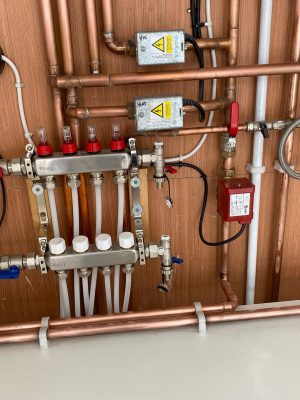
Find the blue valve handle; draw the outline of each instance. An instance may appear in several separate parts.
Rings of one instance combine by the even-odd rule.
[[[172,263],[175,264],[179,265],[184,263],[184,260],[180,258],[178,258],[174,256],[172,258]]]
[[[4,270],[0,270],[0,280],[7,279],[15,279],[19,278],[20,272],[20,268],[17,266],[12,266],[9,268]]]

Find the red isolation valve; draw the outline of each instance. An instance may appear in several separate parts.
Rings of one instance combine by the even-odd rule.
[[[65,155],[69,155],[77,153],[77,146],[75,142],[73,140],[71,130],[69,126],[64,126],[63,129],[63,142],[61,146],[62,153]]]
[[[126,146],[124,141],[120,133],[120,126],[116,124],[113,124],[112,127],[112,139],[110,145],[111,150],[114,151],[120,151],[124,150]]]
[[[255,190],[255,186],[246,178],[231,178],[229,179],[221,180],[218,182],[217,193],[217,210],[224,221],[229,222],[237,221],[241,224],[250,224],[253,217],[254,194]]]
[[[97,153],[101,152],[101,145],[96,136],[96,130],[94,126],[88,126],[88,141],[86,147],[87,154],[88,153]]]
[[[0,178],[1,180],[4,176],[4,172],[3,168],[0,167]]]
[[[235,101],[236,102],[231,103],[230,108],[230,117],[228,129],[229,136],[234,137],[236,137],[238,131],[239,115],[239,103]]]
[[[47,138],[46,132],[45,128],[40,128],[38,131],[39,143],[36,150],[38,156],[42,157],[46,157],[51,155],[52,153],[52,148],[50,144],[48,143]]]

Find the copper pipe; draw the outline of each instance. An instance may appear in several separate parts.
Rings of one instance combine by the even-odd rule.
[[[54,28],[52,11],[51,6],[51,0],[40,0],[40,6],[43,26],[46,48],[47,57],[48,63],[48,68],[50,76],[56,76],[60,73],[56,47]],[[57,131],[60,132],[64,123],[63,111],[61,94],[59,88],[53,88],[52,90],[54,111],[56,123]]]
[[[63,51],[63,58],[65,74],[70,75],[74,73],[73,51],[72,47],[71,32],[69,17],[69,13],[68,4],[67,0],[57,0],[59,16],[59,20],[61,39]]]
[[[272,298],[273,301],[277,300],[279,295],[280,280],[283,248],[285,229],[287,209],[288,200],[289,178],[288,174],[281,174],[281,179],[279,195],[279,212],[276,229],[276,238],[275,257],[273,267],[273,275]],[[300,59],[300,0],[295,0],[295,6],[294,23],[292,40],[291,59],[292,63],[299,63]],[[290,89],[288,103],[288,111],[287,115],[289,119],[294,119],[296,115],[299,86],[299,74],[293,74],[290,79]],[[293,132],[289,137],[286,144],[286,158],[288,163],[290,164],[292,160],[293,146]]]
[[[115,117],[130,117],[130,113],[127,106],[112,106],[110,107],[69,107],[67,110],[67,114],[68,116],[80,119],[96,118]],[[204,111],[221,110],[225,109],[229,106],[229,102],[223,98],[218,99],[200,102],[200,105],[203,107]],[[182,110],[186,113],[191,113],[198,112],[197,108],[190,106],[184,106]]]
[[[205,49],[228,50],[231,44],[230,39],[226,38],[203,38],[199,39],[195,39],[198,45],[201,49]],[[194,49],[191,43],[187,42],[186,42],[185,46],[186,50],[194,50]]]
[[[215,126],[211,127],[196,127],[179,129],[179,130],[155,132],[151,131],[143,132],[134,132],[133,135],[136,136],[154,137],[158,136],[163,137],[170,137],[185,136],[198,135],[207,134],[220,133],[224,133],[228,132],[228,127],[226,126]],[[247,131],[247,124],[243,124],[238,126],[238,131]]]
[[[165,309],[149,310],[138,312],[133,312],[111,315],[99,315],[88,317],[84,317],[68,319],[52,320],[49,321],[49,327],[52,328],[81,325],[88,324],[121,322],[127,321],[167,317],[176,317],[189,316],[195,313],[195,306],[187,306],[185,307],[181,307],[170,309]],[[11,324],[0,326],[0,335],[6,332],[31,330],[40,328],[40,322],[28,322],[30,323]],[[203,306],[203,311],[208,314],[220,312],[227,312],[232,310],[231,303],[223,303],[221,304],[207,306]]]
[[[101,71],[101,67],[99,47],[98,33],[97,26],[96,11],[95,0],[85,0],[85,9],[87,25],[88,41],[89,50],[90,64],[90,70],[91,74],[99,74]]]
[[[62,327],[52,328],[48,329],[48,339],[84,336],[109,333],[152,330],[197,325],[199,320],[194,313],[193,315],[158,318],[147,320],[127,321],[113,323],[91,324],[87,323],[84,325],[70,326],[66,325]],[[235,322],[249,320],[295,316],[300,315],[300,306],[288,306],[281,307],[240,311],[235,311],[226,313],[206,315],[206,323]],[[0,335],[0,343],[10,343],[34,341],[38,340],[38,330],[12,332]]]
[[[195,69],[171,71],[144,73],[131,73],[119,74],[101,75],[65,76],[51,77],[50,82],[51,86],[63,89],[74,87],[80,88],[87,87],[104,87],[122,85],[127,85],[153,83],[185,81],[199,80],[218,79],[231,77],[235,78],[240,77],[252,77],[266,75],[282,75],[300,73],[300,64],[286,63],[281,64],[266,64],[224,67],[201,69]]]
[[[119,54],[128,54],[130,51],[128,42],[122,43],[116,43],[114,33],[113,19],[112,0],[102,0],[103,25],[103,33],[104,41],[107,47],[113,52]]]
[[[228,31],[228,35],[230,39],[230,45],[227,56],[227,64],[229,68],[236,67],[237,62],[238,42],[239,16],[239,10],[240,0],[230,0],[229,16]],[[233,289],[229,279],[229,243],[222,245],[222,252],[220,270],[220,277],[221,285],[227,299],[232,305],[234,310],[238,304],[238,298]],[[225,91],[225,95],[229,100],[231,102],[235,101],[236,97],[236,77],[229,77],[226,82]],[[226,172],[230,173],[234,172],[234,157],[235,153],[231,154],[223,151],[223,171],[225,172],[224,176],[227,177]],[[230,223],[223,221],[222,226],[222,240],[225,241],[230,237]],[[230,114],[228,108],[225,112],[225,116],[226,122],[229,122],[229,118]],[[222,135],[227,135],[227,132]]]

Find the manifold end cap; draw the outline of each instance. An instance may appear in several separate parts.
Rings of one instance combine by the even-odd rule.
[[[82,253],[88,250],[89,246],[89,242],[88,237],[81,235],[76,237],[75,237],[72,242],[73,248],[74,251],[78,253]]]
[[[119,243],[120,247],[124,249],[128,249],[133,247],[135,242],[133,233],[129,232],[122,232],[119,236]]]
[[[110,235],[108,234],[100,234],[96,236],[95,241],[96,246],[98,250],[103,251],[110,249],[112,245],[112,240]]]
[[[54,238],[49,241],[49,249],[52,255],[59,255],[64,253],[66,249],[66,244],[64,239],[62,238]]]

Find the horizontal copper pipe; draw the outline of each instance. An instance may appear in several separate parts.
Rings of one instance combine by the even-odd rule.
[[[163,131],[159,132],[159,133],[155,131],[140,132],[136,132],[135,131],[134,136],[142,136],[151,137],[151,136],[170,137],[184,136],[197,135],[207,134],[220,133],[224,133],[228,132],[228,127],[226,126],[214,126],[212,127],[201,127],[185,128],[177,130],[171,131]],[[247,124],[243,124],[238,126],[238,131],[247,131]]]
[[[93,118],[120,117],[129,117],[129,113],[128,106],[112,106],[110,107],[69,107],[67,110],[67,115],[74,118],[83,119]],[[229,105],[228,99],[221,98],[219,99],[211,100],[199,103],[205,111],[220,110],[225,110]],[[185,113],[189,113],[198,112],[197,108],[190,106],[184,106],[183,109]]]
[[[172,328],[177,327],[198,325],[198,319],[196,314],[191,315],[162,317],[150,319],[134,320],[113,323],[93,324],[78,325],[78,326],[67,325],[62,327],[50,328],[48,331],[48,339],[84,336],[87,336],[99,334],[147,330]],[[260,319],[273,318],[291,316],[296,316],[300,315],[300,306],[287,306],[285,307],[280,307],[241,311],[235,311],[226,313],[206,315],[206,323],[212,323],[231,322]],[[34,341],[38,340],[38,330],[25,331],[18,331],[0,335],[0,343],[10,343]]]
[[[101,87],[123,85],[140,84],[164,82],[189,81],[196,80],[203,80],[219,78],[240,77],[248,77],[266,75],[273,75],[292,74],[300,72],[300,64],[293,64],[286,63],[284,64],[269,64],[253,65],[237,66],[214,68],[171,71],[144,73],[128,73],[122,74],[100,75],[66,76],[50,77],[50,84],[59,88],[82,87]]]
[[[199,39],[195,39],[199,47],[203,49],[215,49],[222,50],[220,49],[228,50],[230,46],[230,39],[226,38],[203,38]],[[194,49],[191,43],[186,42],[185,46],[187,50],[194,50]]]
[[[70,326],[86,324],[105,323],[110,323],[134,320],[168,317],[186,316],[193,314],[195,310],[194,306],[187,306],[185,307],[181,307],[170,309],[164,309],[150,310],[139,312],[131,312],[113,315],[101,315],[96,316],[57,320],[49,321],[49,327],[53,328],[65,326]],[[0,334],[7,332],[14,331],[38,329],[40,328],[40,321],[32,322],[17,324],[11,324],[0,326]],[[222,303],[220,304],[207,306],[203,306],[203,311],[208,314],[211,313],[231,311],[232,308],[230,303]]]

